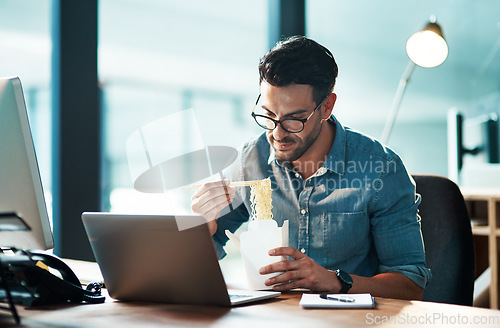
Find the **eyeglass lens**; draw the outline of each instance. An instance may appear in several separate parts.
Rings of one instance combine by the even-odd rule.
[[[286,130],[290,132],[299,132],[303,129],[304,125],[301,121],[294,119],[286,119],[281,121],[281,127]],[[255,121],[256,119],[257,124],[266,129],[272,130],[276,128],[276,123],[272,120],[269,118],[262,116],[255,116]]]

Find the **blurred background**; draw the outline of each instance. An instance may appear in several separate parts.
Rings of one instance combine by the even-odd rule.
[[[98,0],[98,77],[101,101],[100,211],[143,212],[168,211],[188,214],[192,191],[175,190],[162,194],[145,194],[134,191],[127,163],[126,140],[137,129],[166,115],[190,108],[196,111],[200,131],[206,144],[239,147],[244,140],[261,132],[249,114],[259,92],[257,63],[276,40],[271,36],[279,23],[274,12],[277,1],[272,0],[184,0]],[[304,18],[305,34],[332,50],[340,69],[335,91],[339,97],[334,112],[341,122],[376,138],[380,136],[401,76],[409,61],[405,48],[406,40],[425,25],[432,14],[437,18],[449,47],[449,55],[444,63],[434,68],[416,67],[409,83],[388,145],[401,155],[410,173],[449,174],[448,150],[456,141],[447,137],[447,112],[453,108],[472,118],[500,112],[500,2],[495,0],[377,0],[306,0]],[[0,76],[19,76],[23,84],[39,163],[50,212],[53,197],[52,128],[52,85],[54,4],[52,0],[0,0]],[[473,179],[478,185],[491,183],[488,178]]]

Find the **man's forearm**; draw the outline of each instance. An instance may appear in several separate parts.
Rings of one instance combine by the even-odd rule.
[[[389,272],[387,273],[382,273],[372,277],[366,277],[351,275],[353,279],[353,285],[349,292],[350,293],[369,293],[374,296],[399,299],[414,300],[421,300],[423,296],[423,289],[407,277],[400,273],[394,272]]]

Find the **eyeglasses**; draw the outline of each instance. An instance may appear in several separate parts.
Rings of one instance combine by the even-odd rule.
[[[306,122],[310,119],[317,109],[321,106],[323,102],[329,95],[325,96],[308,117],[304,119],[297,119],[293,118],[280,120],[276,120],[267,116],[255,114],[255,108],[259,102],[261,95],[259,94],[253,110],[251,114],[254,119],[259,126],[267,130],[274,130],[279,123],[284,130],[290,133],[297,133],[301,132],[304,128]]]

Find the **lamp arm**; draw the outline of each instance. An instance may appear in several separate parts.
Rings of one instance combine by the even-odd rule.
[[[414,69],[416,65],[413,61],[410,60],[399,82],[397,90],[393,99],[392,105],[383,130],[381,138],[381,143],[386,144],[389,138],[400,107],[401,102],[407,85],[409,81]]]

